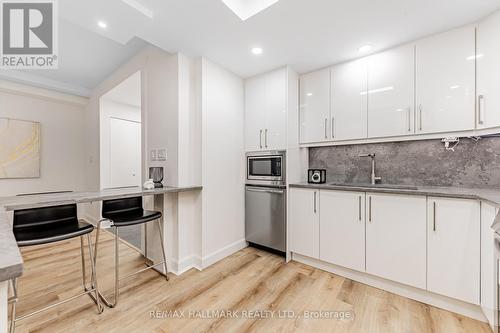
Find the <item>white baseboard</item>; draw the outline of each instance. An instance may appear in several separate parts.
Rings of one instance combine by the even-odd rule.
[[[464,302],[424,290],[402,284],[365,273],[352,270],[346,268],[294,253],[292,253],[292,260],[344,277],[373,287],[385,290],[392,293],[430,305],[456,313],[487,323],[487,320],[480,307],[480,306]]]
[[[201,269],[204,269],[234,253],[239,251],[244,248],[248,246],[248,245],[245,239],[241,239],[222,248],[202,258]]]

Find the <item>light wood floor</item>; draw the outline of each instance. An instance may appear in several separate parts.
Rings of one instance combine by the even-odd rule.
[[[421,332],[480,332],[491,333],[486,324],[380,290],[295,262],[285,264],[283,258],[251,248],[247,248],[200,272],[193,269],[178,278],[171,273],[169,282],[155,272],[148,271],[123,282],[120,302],[115,310],[106,308],[104,314],[98,315],[94,304],[87,296],[18,323],[16,332],[190,332],[379,332],[384,333]],[[36,248],[26,248],[22,250],[25,261],[25,276],[19,281],[20,293],[19,314],[23,314],[49,301],[55,301],[81,291],[81,270],[79,252],[79,239]],[[110,235],[105,235],[101,244],[98,263],[101,290],[111,288],[113,274],[112,267],[113,249]],[[143,266],[142,257],[126,246],[121,246],[122,273],[128,272]],[[306,311],[322,311],[334,315],[351,314],[353,319],[307,319],[301,316]],[[234,318],[223,318],[215,312],[208,318],[199,318],[202,310],[234,310]],[[152,311],[165,311],[159,313],[166,317],[169,313],[179,318],[151,318]],[[278,318],[279,311],[297,316],[293,318]],[[249,317],[270,315],[272,310],[276,317],[266,319]],[[189,318],[190,311],[198,318]]]

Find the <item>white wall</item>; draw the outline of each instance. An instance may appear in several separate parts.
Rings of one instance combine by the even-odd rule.
[[[234,251],[246,246],[245,239],[244,216],[244,188],[245,170],[244,147],[244,83],[242,79],[228,71],[202,58],[202,84],[201,88],[202,136],[202,244],[203,266],[207,265]]]
[[[100,148],[101,180],[101,188],[111,188],[111,179],[110,174],[111,170],[110,165],[111,161],[110,160],[110,124],[111,118],[117,118],[141,123],[141,108],[136,106],[120,103],[104,98],[102,98],[100,102],[101,111],[100,116]]]
[[[71,97],[67,98],[60,94],[53,94],[49,91],[43,91],[39,89],[33,89],[27,86],[17,85],[12,91],[0,90],[0,117],[4,117],[41,122],[41,177],[26,179],[0,179],[0,196],[49,191],[70,190],[86,190],[85,181],[85,164],[84,153],[87,145],[84,134],[85,109],[82,103],[71,102]]]

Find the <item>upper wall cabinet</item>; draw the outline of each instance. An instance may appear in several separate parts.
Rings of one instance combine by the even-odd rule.
[[[468,26],[463,28],[457,29],[418,41],[416,45],[416,77],[417,133],[439,133],[474,129],[475,113],[475,32],[474,26]]]
[[[331,104],[331,131],[330,135],[333,140],[342,140],[363,139],[367,137],[367,66],[366,59],[361,59],[332,67],[331,73],[331,97],[332,95]]]
[[[500,45],[499,41],[500,31],[500,12],[497,12],[480,23],[477,27],[477,53],[476,57],[477,61],[477,128],[488,128],[500,126],[500,95],[498,92],[500,89]]]
[[[311,143],[327,141],[331,139],[330,122],[330,70],[326,69],[304,75],[300,77],[300,143]]]
[[[368,134],[369,138],[408,135],[414,133],[414,56],[415,49],[413,45],[406,45],[368,57],[368,89],[364,92],[368,97]]]
[[[252,151],[267,150],[286,149],[287,145],[287,135],[286,131],[287,117],[287,67],[248,79],[245,84],[245,123],[246,151]]]

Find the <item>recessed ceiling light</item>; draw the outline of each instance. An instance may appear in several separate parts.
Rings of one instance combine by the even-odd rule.
[[[261,55],[263,53],[263,49],[259,47],[256,47],[252,48],[251,52],[255,55]]]
[[[104,29],[107,28],[107,23],[102,21],[98,21],[98,25],[99,27]]]
[[[365,53],[371,51],[373,48],[373,46],[369,44],[362,46],[358,49],[360,53]]]
[[[222,0],[222,2],[234,12],[240,19],[244,21],[262,11],[266,9],[279,1],[280,0],[255,0],[251,1],[247,0]]]
[[[308,93],[305,95],[309,97],[313,96],[313,93]]]

